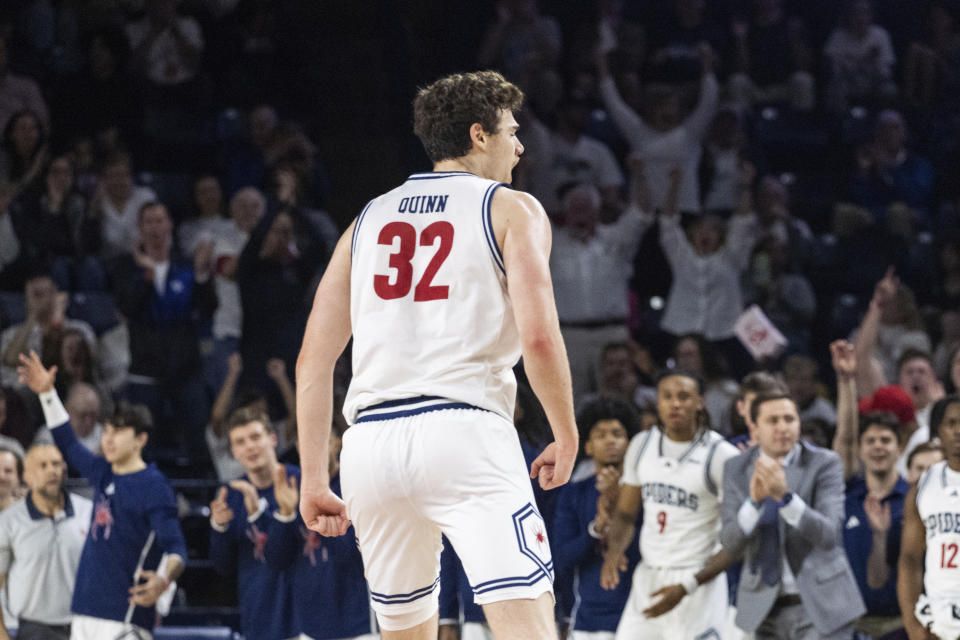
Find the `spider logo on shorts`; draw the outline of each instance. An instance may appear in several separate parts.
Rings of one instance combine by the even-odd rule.
[[[534,530],[534,536],[537,543],[538,547],[543,545],[545,543],[546,539],[542,528],[538,527]]]

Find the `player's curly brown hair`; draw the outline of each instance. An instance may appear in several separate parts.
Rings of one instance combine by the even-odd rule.
[[[440,79],[419,91],[413,103],[414,113],[414,132],[421,141],[430,160],[435,163],[443,160],[458,158],[467,154],[471,148],[469,129],[473,123],[479,123],[485,132],[496,135],[501,111],[506,110],[517,111],[522,107],[523,93],[517,86],[507,81],[500,73],[493,71],[481,71],[468,73],[454,74]]]

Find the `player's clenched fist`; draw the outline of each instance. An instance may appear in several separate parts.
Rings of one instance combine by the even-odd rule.
[[[227,492],[227,487],[221,487],[218,492],[216,497],[210,504],[211,520],[219,527],[223,527],[229,524],[232,520],[234,516],[233,510],[229,507],[226,500]]]

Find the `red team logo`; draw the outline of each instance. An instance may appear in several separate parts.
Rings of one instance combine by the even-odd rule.
[[[254,559],[265,562],[264,549],[268,537],[266,533],[260,531],[256,525],[253,525],[247,530],[246,535],[253,545],[253,553]]]
[[[109,499],[105,497],[101,497],[96,501],[92,527],[90,529],[90,535],[93,540],[98,540],[98,531],[102,528],[103,540],[109,539],[114,521],[110,508],[110,503]]]
[[[316,550],[320,547],[322,554],[322,561],[327,561],[326,548],[322,546],[320,536],[304,528],[299,529],[304,540],[302,555],[309,558],[310,564],[315,567],[317,565],[316,558]]]

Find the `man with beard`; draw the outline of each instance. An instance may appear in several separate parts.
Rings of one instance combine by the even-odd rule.
[[[66,466],[57,446],[42,444],[30,448],[24,461],[24,477],[29,488],[28,496],[0,514],[0,582],[6,589],[14,619],[0,621],[0,640],[9,640],[4,624],[16,627],[19,620],[17,638],[29,640],[65,640],[70,637],[71,599],[77,570],[91,516],[92,504],[88,499],[67,493],[63,487]]]

